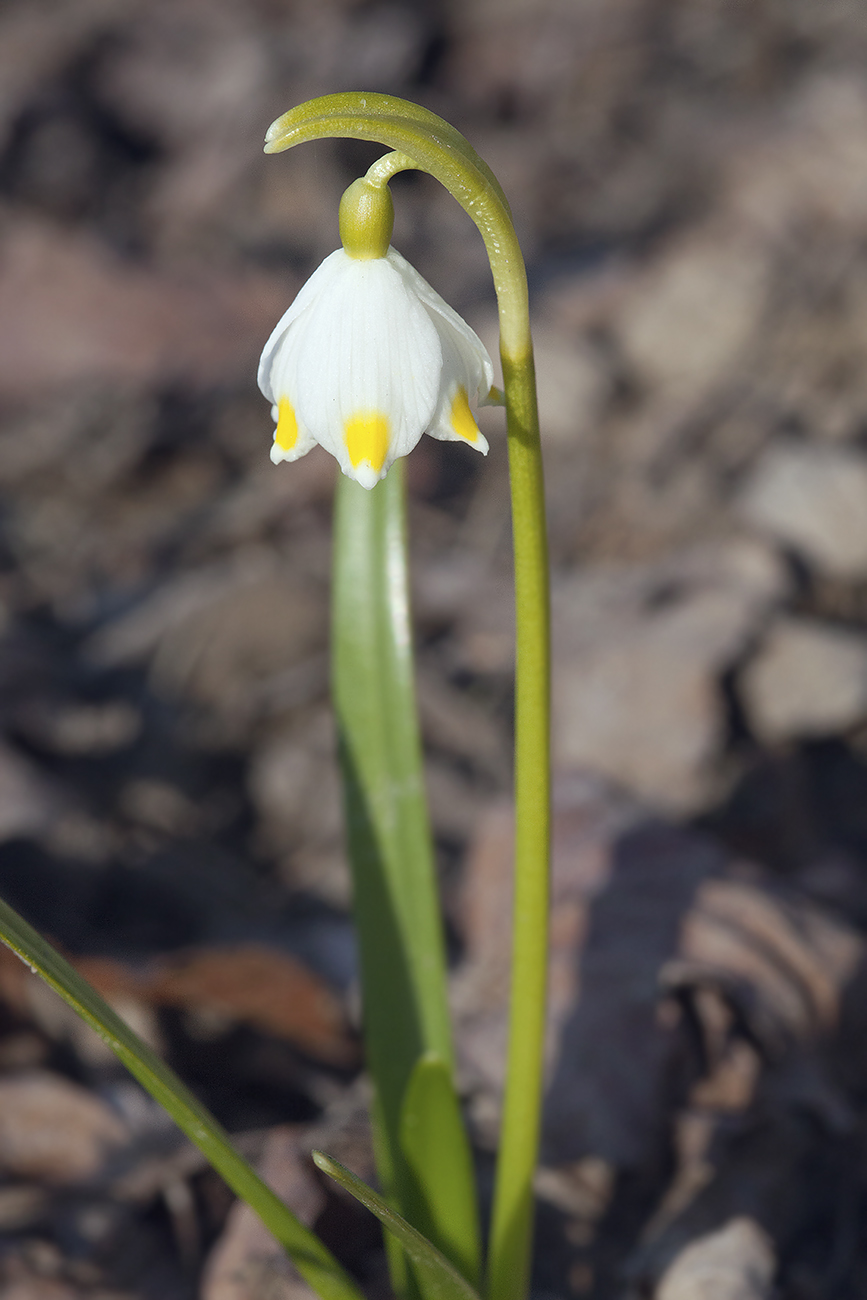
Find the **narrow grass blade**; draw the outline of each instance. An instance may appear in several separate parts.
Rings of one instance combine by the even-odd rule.
[[[319,1168],[338,1183],[380,1219],[385,1228],[398,1240],[412,1262],[421,1281],[428,1300],[479,1300],[478,1294],[442,1253],[360,1179],[335,1160],[315,1150],[312,1157]]]
[[[96,991],[8,904],[0,899],[0,939],[31,967],[98,1033],[141,1084],[168,1113],[240,1198],[247,1202],[290,1255],[299,1272],[324,1300],[363,1300],[363,1295],[314,1233],[305,1228],[232,1146],[225,1131],[171,1070],[135,1033],[128,1027]]]

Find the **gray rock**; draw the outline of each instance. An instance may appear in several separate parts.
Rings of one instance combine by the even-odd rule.
[[[655,1291],[655,1300],[762,1300],[770,1294],[776,1263],[773,1245],[768,1236],[753,1219],[745,1217],[734,1218],[717,1230],[698,1238],[683,1249],[663,1275]]]
[[[724,378],[742,356],[758,326],[765,298],[765,268],[762,258],[750,242],[709,227],[691,239],[678,241],[637,283],[634,293],[626,298],[619,325],[619,335],[626,357],[645,381],[681,398],[698,399]]]
[[[772,447],[761,458],[740,494],[737,506],[743,517],[760,531],[793,548],[820,572],[843,579],[858,579],[867,574],[867,459],[851,449],[792,444]]]
[[[867,718],[867,636],[822,624],[813,620],[783,619],[776,623],[759,652],[743,672],[740,685],[743,702],[756,735],[767,743],[840,732]]]
[[[52,1186],[93,1178],[113,1150],[124,1145],[130,1139],[127,1127],[106,1103],[82,1087],[48,1071],[31,1070],[0,1080],[0,1159],[7,1176],[45,1181]]]
[[[0,742],[0,841],[46,833],[64,810],[64,799],[61,789],[50,782],[42,770],[30,762],[10,745]]]
[[[558,441],[572,447],[592,429],[598,420],[610,388],[610,379],[601,359],[585,341],[563,336],[562,331],[545,324],[534,327],[534,346],[542,435],[547,443]]]

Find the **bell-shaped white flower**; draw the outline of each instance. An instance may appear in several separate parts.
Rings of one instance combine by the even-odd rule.
[[[343,472],[369,489],[382,479],[395,459],[410,452],[425,431],[435,438],[465,442],[486,454],[489,447],[471,412],[470,402],[485,403],[492,388],[492,361],[477,335],[390,244],[382,255],[353,255],[343,247],[327,257],[303,287],[265,345],[257,378],[277,423],[271,454],[273,462],[299,459],[317,442],[336,457]]]

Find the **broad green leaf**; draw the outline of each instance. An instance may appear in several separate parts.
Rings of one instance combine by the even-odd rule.
[[[421,1280],[427,1300],[479,1300],[478,1293],[454,1267],[448,1259],[384,1200],[360,1179],[335,1160],[315,1150],[312,1157],[319,1168],[338,1183],[381,1220],[385,1228],[398,1240],[412,1262]]]
[[[446,991],[444,939],[425,796],[414,690],[412,648],[408,603],[403,466],[399,461],[371,492],[342,475],[338,480],[334,556],[333,673],[340,753],[344,782],[348,846],[354,885],[354,911],[358,935],[366,1054],[376,1093],[375,1115],[377,1166],[385,1194],[395,1207],[410,1218],[419,1199],[400,1144],[401,1109],[416,1061],[428,1051],[452,1065],[452,1043]],[[403,1291],[406,1282],[395,1269],[395,1252],[390,1250],[395,1288]]]
[[[449,1069],[440,1057],[429,1052],[417,1062],[405,1096],[401,1118],[400,1137],[403,1154],[418,1186],[419,1207],[413,1215],[413,1220],[470,1282],[478,1288],[481,1281],[481,1244],[473,1163],[459,1104]]]

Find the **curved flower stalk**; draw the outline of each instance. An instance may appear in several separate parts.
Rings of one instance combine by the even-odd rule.
[[[467,328],[390,248],[390,178],[401,170],[418,168],[439,180],[474,220],[486,244],[498,299],[512,498],[517,624],[516,729],[516,843],[513,964],[507,1077],[488,1265],[488,1293],[492,1300],[522,1300],[528,1287],[532,1231],[532,1178],[537,1155],[541,1101],[547,942],[550,777],[549,760],[549,627],[547,553],[537,405],[524,264],[504,194],[493,175],[460,133],[430,111],[388,95],[347,93],[312,100],[279,117],[266,134],[267,153],[328,136],[375,140],[391,148],[343,198],[352,210],[340,226],[346,254],[331,255],[278,326],[263,355],[261,386],[276,407],[275,459],[292,459],[317,440],[336,455],[344,472],[370,488],[426,429],[435,436],[466,437],[469,398],[484,400],[490,372]],[[409,1087],[411,1061],[381,1067],[391,1081],[386,1088],[377,1079],[376,1053],[388,1061],[402,1029],[414,1052],[450,1060],[450,1045],[441,1025],[444,996],[438,940],[414,930],[400,850],[403,774],[397,757],[418,745],[416,731],[395,746],[387,716],[403,717],[412,704],[404,558],[386,536],[402,530],[400,497],[379,500],[391,477],[363,503],[352,483],[341,484],[337,499],[345,543],[335,547],[338,625],[335,686],[352,812],[355,791],[355,832],[368,868],[368,903],[378,889],[395,957],[416,994],[394,1000],[396,979],[383,978],[383,936],[371,918],[367,941],[360,916],[362,967],[366,944],[379,993],[397,1017],[376,1046],[369,1024],[367,1033],[378,1104],[392,1111],[380,1119],[381,1170],[405,1217],[422,1227],[408,1191],[414,1168],[402,1158],[397,1100]],[[410,294],[413,304],[400,307],[412,341],[392,345],[400,330],[376,327],[377,348],[353,325],[328,335],[338,299],[370,326],[374,298],[397,315],[397,284]],[[361,576],[349,549],[366,531],[370,550],[392,566]],[[346,345],[359,339],[363,375],[348,377]],[[392,655],[402,664],[403,681],[392,691],[381,665]],[[365,773],[365,725],[377,736],[376,759]],[[370,631],[357,641],[349,622],[366,611]],[[363,695],[386,703],[363,722]],[[401,355],[400,364],[387,360],[373,379],[374,356]],[[376,998],[365,995],[365,1015],[376,1019]],[[320,387],[325,381],[333,385],[330,411]],[[415,357],[418,379],[408,380],[408,356]],[[317,344],[301,341],[305,319]],[[362,660],[371,668],[367,679],[354,670]],[[415,800],[419,781],[417,765],[410,780]]]

